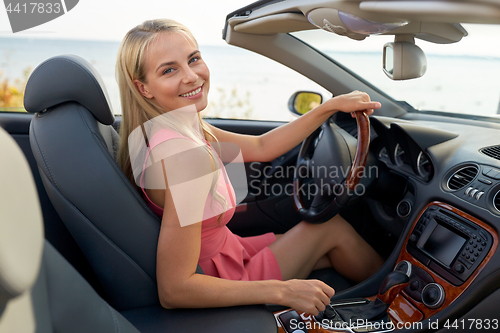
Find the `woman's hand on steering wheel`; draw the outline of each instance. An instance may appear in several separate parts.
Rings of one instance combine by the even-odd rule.
[[[312,223],[320,223],[325,222],[336,214],[353,198],[358,197],[365,193],[363,184],[361,193],[355,190],[364,174],[367,157],[369,153],[370,133],[370,124],[368,116],[377,108],[381,106],[379,102],[372,102],[368,94],[357,91],[337,96],[320,105],[327,110],[351,113],[357,122],[357,141],[355,157],[351,155],[352,148],[348,147],[352,137],[346,132],[329,122],[325,123],[304,141],[298,156],[294,176],[293,188],[294,204],[303,220]],[[313,176],[309,177],[312,182],[314,192],[312,202],[306,207],[305,202],[304,183],[306,179],[299,170],[306,169],[308,175],[312,168],[327,170],[346,170],[348,160],[350,165],[347,177],[343,178],[344,172],[330,172],[327,176],[312,172]],[[308,184],[308,199],[311,191]]]
[[[381,103],[377,102],[371,101],[370,97],[367,93],[358,91],[354,91],[348,94],[340,95],[336,96],[329,100],[324,103],[325,107],[331,108],[331,110],[344,112],[346,113],[350,113],[354,118],[355,116],[353,112],[358,111],[364,111],[367,116],[371,115],[375,111],[373,110],[381,107]]]

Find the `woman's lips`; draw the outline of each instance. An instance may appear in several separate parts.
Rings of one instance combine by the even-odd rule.
[[[191,99],[197,99],[201,97],[203,93],[203,85],[202,85],[184,94],[178,95],[181,97]]]

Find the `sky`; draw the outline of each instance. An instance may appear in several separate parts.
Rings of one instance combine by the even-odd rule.
[[[168,0],[80,0],[76,6],[64,15],[42,25],[14,34],[12,32],[5,9],[0,7],[0,37],[15,37],[106,40],[120,41],[131,28],[148,19],[159,18],[170,18],[178,21],[190,28],[200,45],[226,45],[221,36],[227,14],[250,3],[255,0],[192,0],[188,1]],[[447,54],[464,54],[500,57],[500,26],[478,27],[470,24],[466,28],[471,36],[480,35],[480,38],[464,38],[461,42],[444,46],[417,40],[417,44],[427,53]],[[391,41],[392,37],[384,36],[371,36],[362,42],[354,42],[345,37],[341,37],[330,33],[324,33],[324,49],[328,49],[328,43],[335,45],[335,50],[356,51],[367,51],[380,52],[384,43]],[[484,45],[489,45],[486,51]]]
[[[5,8],[0,2],[0,44],[3,37],[14,38],[32,38],[86,40],[103,40],[120,42],[129,30],[146,20],[158,18],[168,18],[176,20],[190,28],[200,45],[211,45],[224,46],[228,44],[222,39],[222,32],[227,14],[251,3],[256,0],[192,0],[188,1],[176,0],[79,0],[78,4],[64,15],[42,25],[13,34]],[[483,58],[493,58],[500,59],[500,25],[493,26],[463,25],[470,34],[458,43],[439,45],[417,39],[416,44],[429,56],[433,54],[471,55]],[[343,52],[373,52],[379,54],[381,75],[381,56],[384,43],[393,41],[393,36],[370,36],[361,42],[351,40],[345,37],[322,31],[314,31],[311,36],[314,41],[305,40],[320,49]],[[493,81],[485,81],[487,86],[495,90],[490,94],[494,97],[495,111],[498,95],[498,87]],[[372,66],[364,62],[352,67],[357,73],[367,73],[364,66]],[[429,69],[426,77],[430,78],[433,71]],[[456,71],[462,72],[468,68],[457,68]],[[0,54],[0,68],[4,57]],[[492,68],[492,75],[498,68]],[[399,92],[394,92],[394,96],[398,96]],[[431,85],[439,85],[431,81]],[[391,81],[384,76],[384,80]],[[404,82],[409,84],[412,80]],[[56,2],[61,0],[51,0]]]
[[[195,0],[189,1],[167,0],[80,0],[76,6],[64,15],[44,24],[16,34],[12,33],[5,7],[0,4],[0,37],[25,37],[42,38],[115,40],[120,41],[128,30],[148,19],[161,18],[170,18],[180,22],[189,27],[197,38],[200,44],[213,45],[226,43],[222,40],[221,34],[227,14],[254,1],[251,0]]]

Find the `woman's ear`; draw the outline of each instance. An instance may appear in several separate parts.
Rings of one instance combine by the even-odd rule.
[[[141,94],[145,97],[149,99],[153,98],[154,96],[150,93],[145,84],[136,79],[134,79],[133,82]]]

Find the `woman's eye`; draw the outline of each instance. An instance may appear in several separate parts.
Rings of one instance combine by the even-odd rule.
[[[192,63],[197,61],[201,58],[197,56],[192,58],[189,60],[189,63]]]
[[[165,70],[164,69],[163,74],[168,74],[173,72],[173,68],[169,68]]]

